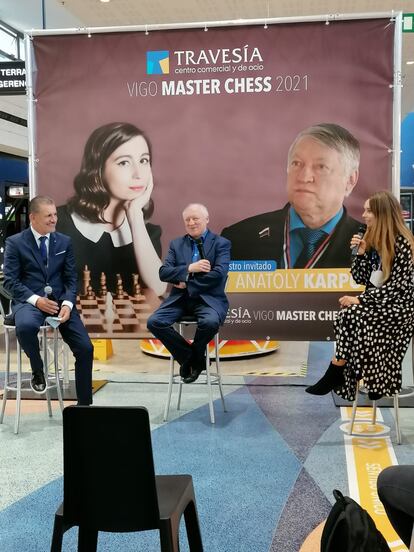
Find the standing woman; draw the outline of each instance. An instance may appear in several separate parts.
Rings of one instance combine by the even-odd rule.
[[[305,389],[310,394],[323,395],[332,390],[347,400],[354,400],[357,389],[357,381],[363,378],[370,400],[377,400],[384,395],[391,396],[401,390],[402,374],[402,361],[413,333],[414,323],[414,272],[413,268],[414,238],[404,222],[400,205],[395,197],[388,191],[375,192],[365,203],[363,215],[367,228],[364,236],[354,235],[351,240],[351,247],[359,247],[352,264],[351,273],[356,283],[367,286],[360,296],[345,296],[340,298],[339,302],[342,309],[334,324],[336,339],[336,352],[324,376],[315,384]]]
[[[121,274],[123,287],[129,294],[133,293],[132,273],[138,273],[142,285],[153,290],[158,297],[166,291],[166,284],[160,281],[158,273],[161,262],[160,226],[149,223],[154,207],[151,197],[153,182],[151,164],[152,158],[150,142],[143,132],[132,124],[115,122],[94,129],[86,143],[79,173],[74,180],[75,195],[65,205],[58,208],[58,230],[71,236],[73,241],[79,281],[81,285],[85,266],[90,274],[90,283],[96,292],[101,284],[101,273],[105,273],[107,289],[114,293],[117,289],[116,275]]]

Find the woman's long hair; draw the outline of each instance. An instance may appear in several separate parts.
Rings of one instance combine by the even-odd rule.
[[[107,185],[103,176],[106,160],[116,149],[130,140],[138,136],[142,136],[148,145],[150,157],[150,163],[152,163],[152,150],[150,141],[140,129],[129,123],[114,122],[102,126],[94,130],[86,142],[80,170],[74,180],[75,195],[68,202],[69,212],[75,212],[84,219],[92,223],[103,222],[111,222],[104,219],[104,212],[110,201],[110,196]],[[155,207],[151,198],[144,209],[145,221],[150,218]]]
[[[412,255],[414,258],[414,236],[405,224],[400,204],[393,194],[388,191],[380,191],[373,194],[368,200],[370,209],[375,218],[374,222],[367,230],[364,237],[367,245],[367,249],[374,248],[379,254],[381,258],[382,269],[384,277],[384,282],[390,276],[391,270],[395,255],[396,240],[399,235],[403,236],[407,240],[411,247]]]

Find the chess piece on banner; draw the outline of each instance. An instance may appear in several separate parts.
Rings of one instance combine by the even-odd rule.
[[[138,298],[142,295],[141,292],[141,288],[139,282],[139,276],[138,274],[134,274],[132,275],[133,283],[133,293],[134,297]]]
[[[113,322],[115,316],[113,300],[112,294],[110,292],[106,294],[105,309],[105,317],[109,323]]]
[[[83,275],[83,287],[82,291],[83,295],[86,295],[87,294],[88,286],[90,285],[91,281],[91,275],[87,265],[84,266]]]
[[[95,298],[95,294],[91,285],[88,285],[87,289],[86,294],[87,299],[93,299]]]
[[[103,272],[101,272],[100,281],[100,285],[99,296],[105,298],[107,294],[106,277],[105,273]]]
[[[119,273],[115,276],[117,277],[116,292],[116,298],[119,299],[123,299],[124,297],[123,281]]]

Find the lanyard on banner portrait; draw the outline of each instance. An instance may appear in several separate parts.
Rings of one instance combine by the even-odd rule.
[[[290,221],[290,215],[289,212],[286,218],[284,230],[284,236],[283,255],[285,268],[294,268],[291,266],[290,249],[290,237],[289,233]],[[333,229],[327,236],[311,257],[303,268],[313,268],[316,263],[324,252],[329,244],[330,239],[334,231]]]

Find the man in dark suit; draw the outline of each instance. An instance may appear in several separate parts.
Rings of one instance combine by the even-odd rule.
[[[64,340],[70,347],[75,357],[75,375],[78,404],[87,405],[92,404],[92,378],[93,346],[76,309],[76,287],[77,279],[74,256],[71,239],[66,235],[55,232],[57,217],[55,202],[50,198],[45,196],[37,196],[31,200],[29,207],[30,228],[6,239],[4,266],[4,287],[12,297],[12,311],[15,320],[17,337],[24,351],[29,358],[32,370],[31,387],[35,393],[44,393],[46,385],[37,334],[40,327],[48,315],[60,318],[59,330]],[[47,293],[46,286],[50,287],[52,291]]]
[[[232,242],[232,260],[276,260],[276,268],[333,268],[349,267],[351,262],[349,242],[352,236],[358,232],[360,223],[348,215],[343,204],[344,199],[351,193],[357,181],[360,156],[359,142],[349,131],[338,125],[330,123],[324,123],[307,128],[298,134],[289,150],[287,173],[287,193],[289,202],[282,209],[261,214],[248,218],[223,229],[222,234]]]
[[[217,235],[208,230],[209,215],[206,207],[200,204],[190,204],[183,210],[183,217],[187,234],[172,241],[166,258],[159,272],[161,280],[172,284],[172,289],[170,294],[148,320],[147,326],[150,332],[163,343],[180,365],[180,374],[186,384],[196,380],[205,366],[205,351],[207,345],[217,332],[220,324],[224,322],[228,307],[228,302],[225,292],[225,287],[229,266],[231,245],[228,240]],[[191,345],[173,328],[173,324],[185,315],[194,315],[197,319],[197,329]]]

